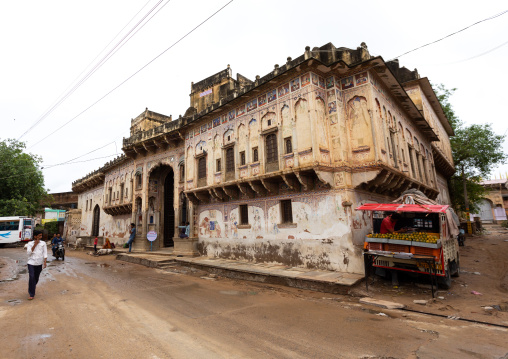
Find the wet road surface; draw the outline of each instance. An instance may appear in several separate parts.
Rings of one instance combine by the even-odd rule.
[[[22,248],[0,248],[3,265],[0,269],[0,358],[490,358],[502,358],[508,355],[508,330],[400,311],[394,311],[360,305],[356,297],[325,294],[289,288],[210,277],[203,273],[189,269],[165,271],[117,261],[112,256],[94,257],[78,251],[68,250],[65,262],[52,260],[42,273],[34,301],[27,301],[27,281],[25,253]],[[18,273],[13,280],[6,280],[13,266]]]

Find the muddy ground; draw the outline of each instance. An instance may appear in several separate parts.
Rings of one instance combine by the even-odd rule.
[[[441,315],[437,316],[398,310],[390,310],[360,304],[359,300],[365,291],[363,284],[354,289],[350,295],[341,296],[263,284],[213,277],[204,272],[182,267],[160,270],[114,260],[114,256],[92,257],[81,251],[68,250],[65,262],[52,260],[43,272],[34,301],[27,301],[27,281],[25,253],[21,248],[0,248],[0,283],[0,358],[278,358],[508,358],[508,314],[499,309],[485,310],[482,306],[499,304],[506,300],[507,261],[504,257],[508,244],[498,235],[469,239],[461,253],[461,263],[466,272],[453,282],[452,289],[437,294],[445,298],[423,305],[413,304],[414,299],[430,299],[430,292],[423,281],[419,284],[401,279],[399,288],[393,289],[390,282],[378,279],[370,286],[368,294],[377,299],[387,299],[407,304],[409,308]],[[457,317],[476,320],[492,324],[477,324],[457,319]],[[483,295],[470,294],[473,289]]]

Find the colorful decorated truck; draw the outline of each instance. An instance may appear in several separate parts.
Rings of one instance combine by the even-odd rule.
[[[458,276],[460,272],[459,249],[457,237],[459,231],[453,211],[448,205],[440,205],[425,197],[412,194],[401,196],[395,203],[380,204],[376,203],[367,203],[355,209],[372,212],[372,232],[365,237],[364,250],[367,277],[371,267],[425,274],[437,277],[440,284],[447,289],[451,286],[451,276]],[[396,223],[394,228],[397,233],[380,233],[382,221],[389,213],[397,213],[399,218]]]

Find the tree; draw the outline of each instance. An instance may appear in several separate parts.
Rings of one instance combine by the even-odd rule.
[[[40,166],[42,159],[38,156],[30,154],[24,152],[25,144],[14,139],[0,140],[0,216],[33,216],[40,208],[40,202],[48,195],[47,191],[44,187],[44,178]]]
[[[443,84],[436,86],[438,98],[447,117],[455,133],[450,139],[453,159],[457,172],[451,178],[449,182],[453,205],[457,209],[465,212],[478,210],[477,204],[483,196],[485,190],[480,184],[482,178],[487,178],[493,167],[505,163],[507,156],[502,150],[502,145],[504,141],[504,136],[495,134],[491,124],[475,124],[467,126],[457,117],[449,100],[451,96],[456,90],[455,88],[450,90],[445,88]]]

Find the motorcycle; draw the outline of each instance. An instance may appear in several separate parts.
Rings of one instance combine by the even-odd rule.
[[[65,260],[65,249],[63,244],[61,243],[59,243],[55,252],[55,256],[57,260],[60,258],[63,260]]]

